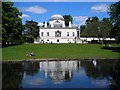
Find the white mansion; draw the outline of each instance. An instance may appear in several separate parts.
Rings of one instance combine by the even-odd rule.
[[[54,14],[56,15],[52,15],[48,23],[46,22],[44,23],[44,27],[40,27],[39,32],[39,38],[33,42],[36,43],[88,43],[89,41],[96,40],[100,40],[97,38],[84,38],[80,37],[80,30],[77,29],[77,27],[73,27],[71,23],[72,22],[69,22],[69,26],[65,26],[65,21],[63,17],[64,16],[62,16],[58,14]],[[113,38],[106,38],[106,40],[116,40]],[[100,38],[101,40],[104,38]]]
[[[76,27],[72,27],[71,22],[69,22],[69,26],[65,26],[65,21],[63,17],[64,16],[62,16],[58,14],[54,14],[56,15],[52,15],[48,23],[46,22],[45,21],[44,27],[40,27],[39,34],[39,39],[34,43],[74,43],[76,42],[76,38],[80,36],[80,34],[79,29],[78,31]],[[49,26],[48,24],[49,22]]]

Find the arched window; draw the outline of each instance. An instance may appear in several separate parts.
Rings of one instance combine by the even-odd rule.
[[[69,32],[67,32],[67,36],[69,36]]]
[[[59,39],[57,39],[57,42],[59,42]]]
[[[58,21],[57,20],[54,24],[54,27],[57,28],[62,28],[62,24]]]
[[[57,23],[61,23],[58,21],[54,22]]]

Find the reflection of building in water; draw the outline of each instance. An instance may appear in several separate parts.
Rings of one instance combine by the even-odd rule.
[[[49,75],[52,80],[56,83],[59,83],[64,80],[70,80],[72,76],[72,72],[75,70],[79,69],[80,67],[80,61],[48,61],[44,62],[40,62],[39,64],[40,68],[40,71],[44,71],[45,73],[45,75],[46,79],[48,75]]]

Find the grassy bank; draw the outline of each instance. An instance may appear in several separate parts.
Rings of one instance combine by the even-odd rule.
[[[102,45],[92,44],[24,44],[22,45],[6,47],[2,49],[2,57],[3,61],[12,60],[22,60],[36,58],[34,59],[44,58],[42,59],[47,58],[57,58],[61,59],[66,58],[83,58],[81,59],[88,58],[109,58],[116,59],[118,58],[120,53],[118,52],[113,52],[113,50],[105,49],[104,50]],[[28,56],[25,55],[32,52],[34,52],[35,56],[32,57]],[[112,47],[116,47],[119,45],[112,45]]]

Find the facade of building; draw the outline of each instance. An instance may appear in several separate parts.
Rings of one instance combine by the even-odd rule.
[[[80,37],[80,30],[76,30],[78,29],[76,27],[72,27],[71,21],[70,23],[69,21],[69,26],[65,26],[65,21],[63,17],[64,16],[62,16],[58,14],[54,14],[56,15],[52,15],[48,23],[46,22],[44,23],[44,27],[40,27],[39,34],[39,39],[34,43],[76,43],[76,38],[79,37]]]
[[[77,27],[73,27],[71,23],[72,22],[69,22],[69,26],[67,26],[65,25],[65,21],[63,17],[64,16],[58,15],[60,14],[55,14],[54,16],[53,14],[49,20],[49,22],[45,22],[43,27],[40,27],[39,32],[39,38],[33,42],[36,43],[87,43],[92,41],[93,40],[98,40],[96,41],[103,40],[103,38],[99,38],[95,37],[97,38],[91,37],[86,37],[88,38],[84,37],[80,37],[80,30],[77,29]],[[110,40],[115,41],[115,38],[105,38],[105,40]]]

